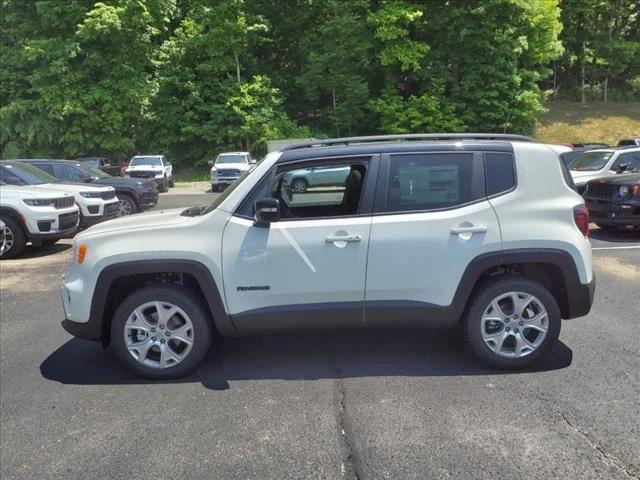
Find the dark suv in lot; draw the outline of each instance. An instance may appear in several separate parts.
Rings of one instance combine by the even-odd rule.
[[[624,174],[612,177],[592,181],[588,183],[583,196],[592,219],[599,227],[607,229],[622,228],[640,230],[640,161],[638,166],[630,171],[635,173]]]
[[[130,215],[154,207],[158,200],[158,192],[154,180],[111,176],[105,172],[79,161],[38,159],[21,160],[40,169],[62,181],[82,182],[95,184],[112,186],[115,190],[119,202],[118,216]]]

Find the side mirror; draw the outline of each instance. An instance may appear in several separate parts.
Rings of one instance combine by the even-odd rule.
[[[3,181],[8,185],[20,186],[23,185],[23,182],[19,179],[15,177],[8,177]]]
[[[616,170],[616,173],[620,174],[627,170],[628,166],[629,168],[629,163],[619,164]]]
[[[255,217],[255,225],[259,227],[268,227],[270,223],[280,221],[280,203],[278,199],[272,198],[265,198],[256,201],[254,205]]]

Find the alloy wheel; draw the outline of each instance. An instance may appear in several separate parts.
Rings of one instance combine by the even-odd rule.
[[[12,231],[5,223],[2,228],[4,233],[2,242],[0,245],[0,255],[11,250],[14,244],[14,235]]]
[[[131,215],[133,210],[133,208],[129,200],[120,200],[119,202],[117,216],[124,216]]]
[[[543,303],[536,297],[528,293],[519,291],[511,291],[500,295],[492,300],[485,310],[481,322],[481,335],[487,346],[497,355],[507,358],[521,358],[531,354],[543,343],[549,328],[549,320],[547,311]]]
[[[130,314],[125,324],[123,333],[126,347],[133,358],[143,365],[153,368],[162,369],[174,367],[188,357],[194,342],[194,331],[192,322],[188,315],[179,307],[171,303],[159,301],[142,304]]]

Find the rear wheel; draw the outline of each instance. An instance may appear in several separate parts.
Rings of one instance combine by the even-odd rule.
[[[126,194],[118,194],[119,203],[118,208],[117,215],[118,217],[131,215],[137,212],[137,206],[133,198]]]
[[[295,178],[291,183],[291,190],[295,193],[305,193],[308,187],[308,183],[306,179],[304,178]]]
[[[140,288],[124,300],[115,313],[111,327],[111,347],[124,365],[138,375],[154,379],[165,379],[181,377],[199,365],[208,351],[212,337],[212,328],[209,316],[198,297],[190,290],[174,286],[152,286]]]
[[[24,250],[26,246],[26,238],[23,229],[17,220],[12,217],[3,217],[2,220],[4,224],[3,229],[3,234],[4,232],[2,243],[0,246],[0,258],[5,259],[13,258],[21,254]]]
[[[547,289],[538,283],[525,278],[513,276],[490,281],[483,286],[473,296],[464,321],[465,338],[472,351],[486,363],[499,368],[514,369],[526,367],[547,353],[551,348],[559,336],[561,324],[561,314],[555,298]]]

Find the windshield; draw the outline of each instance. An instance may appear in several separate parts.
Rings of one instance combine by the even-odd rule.
[[[599,152],[589,151],[581,153],[571,164],[571,170],[578,171],[595,171],[603,169],[606,165],[608,161],[615,152]]]
[[[129,166],[149,165],[154,166],[162,166],[161,157],[159,156],[155,156],[153,157],[133,157],[130,162]]]
[[[78,167],[87,173],[99,179],[112,178],[112,176],[103,171],[96,168],[83,162],[84,163],[80,163],[74,164]]]
[[[240,163],[247,163],[247,159],[245,155],[239,154],[222,154],[217,157],[215,164],[217,165],[219,164]]]
[[[201,214],[206,214],[214,210],[237,188],[253,171],[250,170],[243,173],[239,178],[226,188],[222,194],[217,197],[214,201],[201,212]]]
[[[3,163],[1,165],[6,168],[7,174],[16,177],[26,185],[37,185],[49,183],[56,183],[58,179],[35,167],[26,164],[18,163]],[[6,181],[3,177],[2,181]]]

